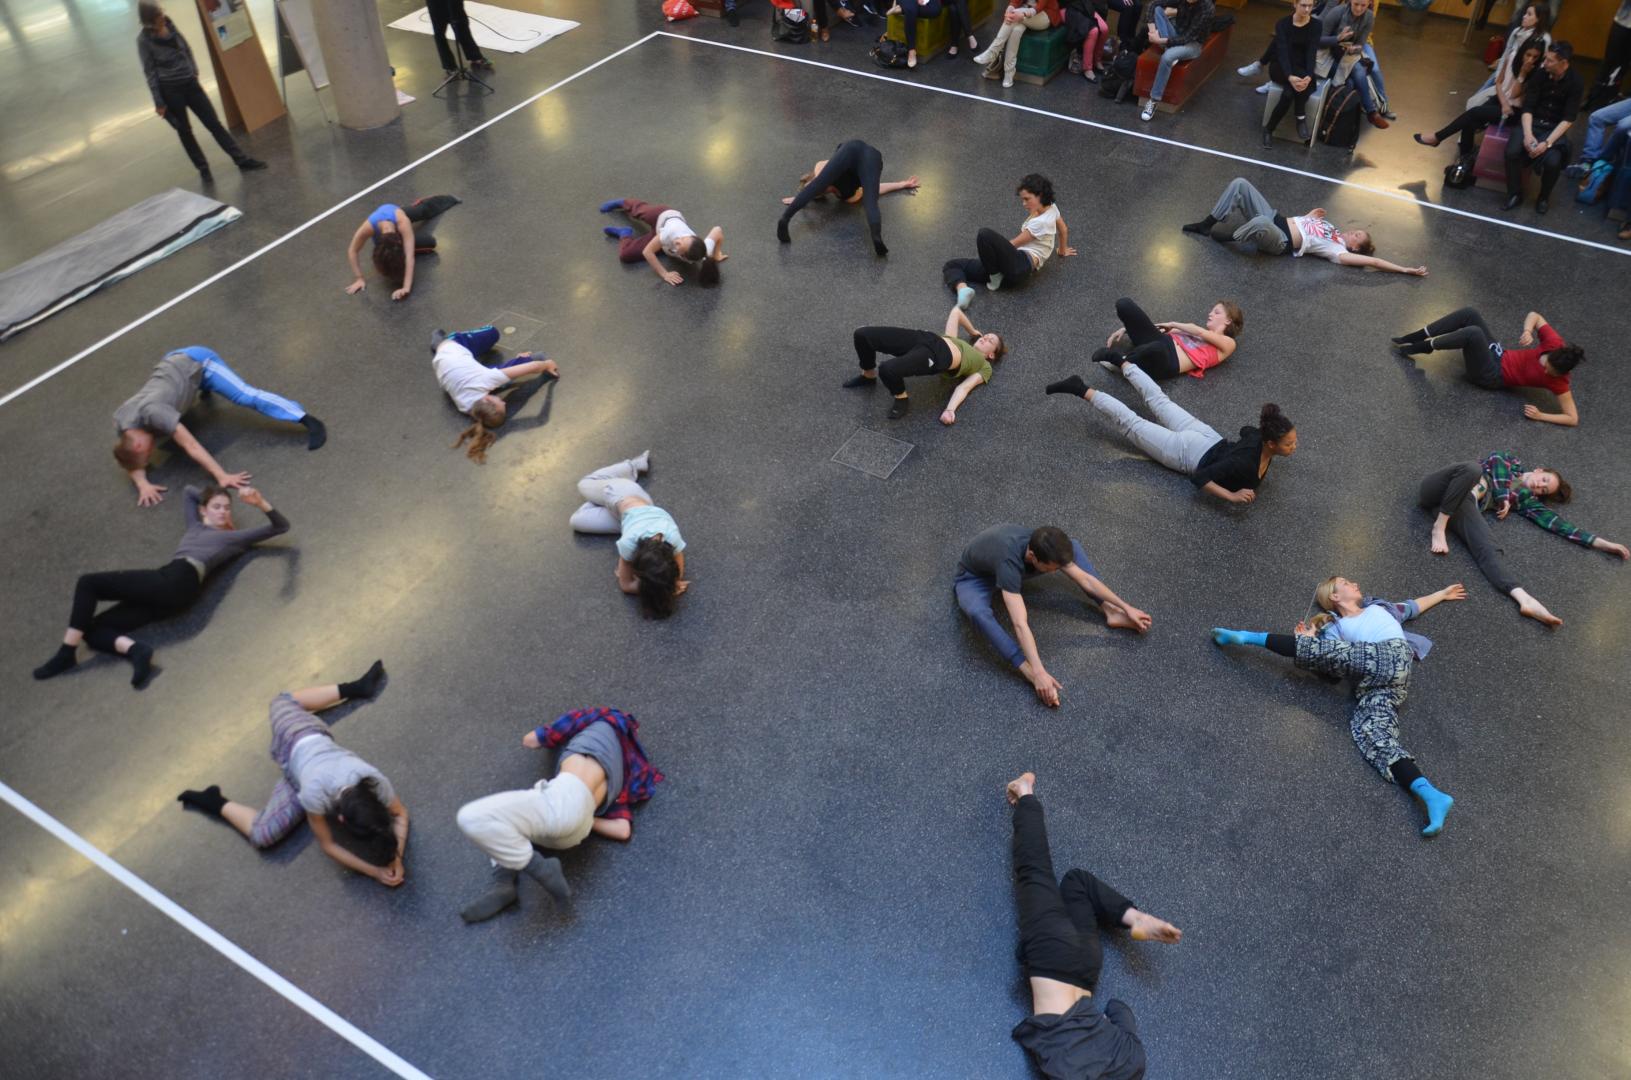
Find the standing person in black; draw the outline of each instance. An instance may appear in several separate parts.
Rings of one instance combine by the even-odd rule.
[[[1313,19],[1314,0],[1296,0],[1293,14],[1281,18],[1276,25],[1270,60],[1270,77],[1282,88],[1280,98],[1262,130],[1263,149],[1271,149],[1273,133],[1294,103],[1298,137],[1305,143],[1311,139],[1305,108],[1315,86],[1314,72],[1322,26]]]
[[[1572,44],[1559,40],[1550,46],[1542,62],[1542,73],[1530,77],[1525,88],[1521,117],[1521,138],[1509,138],[1505,161],[1508,197],[1502,209],[1513,210],[1522,203],[1522,173],[1525,166],[1542,169],[1541,186],[1535,209],[1543,215],[1549,208],[1549,197],[1570,155],[1570,146],[1565,136],[1581,107],[1584,90],[1582,78],[1572,68]]]
[[[265,163],[244,153],[220,121],[210,100],[198,82],[198,69],[189,45],[155,0],[140,0],[138,12],[143,28],[137,39],[138,50],[157,113],[175,129],[188,156],[207,184],[213,180],[208,162],[192,132],[187,113],[189,107],[239,169],[246,172],[266,168]]]
[[[1126,927],[1133,939],[1177,944],[1183,935],[1176,926],[1136,908],[1131,901],[1084,869],[1074,869],[1055,881],[1042,806],[1034,793],[1035,774],[1026,772],[1006,786],[1007,800],[1013,808],[1012,848],[1021,957],[1032,996],[1032,1013],[1013,1029],[1012,1036],[1031,1053],[1044,1076],[1061,1080],[1138,1080],[1145,1076],[1146,1059],[1130,1006],[1114,998],[1101,1006],[1095,992],[1103,963],[1100,932]]]
[[[458,44],[471,67],[492,72],[494,66],[482,53],[472,36],[463,0],[427,0],[427,9],[441,64],[445,74],[453,75],[458,67],[457,60],[447,41],[446,32],[451,24]]]

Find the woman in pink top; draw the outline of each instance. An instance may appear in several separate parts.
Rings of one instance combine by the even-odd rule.
[[[1092,359],[1111,370],[1118,371],[1123,363],[1132,362],[1153,379],[1160,380],[1188,374],[1196,378],[1204,377],[1204,371],[1220,364],[1231,356],[1244,323],[1243,311],[1234,301],[1220,300],[1210,309],[1204,326],[1181,322],[1153,322],[1132,299],[1122,298],[1116,302],[1116,311],[1122,325],[1109,336],[1105,347],[1096,351]]]

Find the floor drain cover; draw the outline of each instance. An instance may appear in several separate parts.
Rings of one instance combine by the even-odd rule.
[[[833,457],[833,461],[879,478],[887,479],[914,448],[913,444],[873,431],[863,428],[857,430],[838,450]]]

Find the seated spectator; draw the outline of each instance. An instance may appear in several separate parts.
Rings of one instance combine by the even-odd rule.
[[[1493,124],[1513,119],[1522,105],[1525,85],[1538,68],[1546,49],[1540,41],[1532,41],[1513,57],[1509,67],[1496,85],[1476,92],[1467,102],[1468,108],[1448,124],[1431,135],[1414,134],[1415,142],[1435,148],[1452,134],[1459,134],[1459,153],[1462,158],[1472,157],[1476,133]]]
[[[1369,38],[1375,21],[1370,0],[1350,0],[1327,8],[1321,17],[1322,33],[1320,46],[1327,51],[1322,57],[1316,73],[1321,78],[1331,77],[1334,85],[1346,84],[1358,93],[1362,107],[1373,126],[1384,129],[1390,126],[1391,114],[1384,114],[1370,88],[1367,74],[1376,78],[1378,89],[1382,89],[1381,76]]]
[[[1522,172],[1527,166],[1541,169],[1541,186],[1535,208],[1537,213],[1546,213],[1549,208],[1549,198],[1570,152],[1566,134],[1580,108],[1584,92],[1583,81],[1571,65],[1573,50],[1570,42],[1560,41],[1550,46],[1542,62],[1543,72],[1531,78],[1526,85],[1519,129],[1508,142],[1505,161],[1508,197],[1502,209],[1511,210],[1522,204]]]
[[[1026,30],[1045,30],[1062,22],[1063,17],[1058,0],[1009,0],[1009,4],[1003,13],[1003,23],[989,46],[973,58],[976,63],[986,67],[988,75],[995,72],[1000,61],[1002,72],[1002,87],[1012,87],[1016,70],[1020,44]]]
[[[1280,19],[1276,25],[1270,68],[1271,80],[1282,87],[1281,96],[1262,131],[1263,149],[1271,149],[1274,131],[1294,104],[1298,136],[1305,144],[1312,139],[1307,117],[1307,103],[1315,87],[1314,71],[1317,60],[1320,27],[1313,18],[1314,0],[1296,0],[1293,13]]]
[[[901,0],[889,9],[889,14],[901,14],[904,26],[905,43],[908,47],[907,68],[917,67],[917,19],[922,18],[935,18],[945,11],[952,12],[953,31],[948,49],[949,55],[957,55],[957,42],[967,35],[971,49],[977,44],[971,32],[966,0],[916,0]]]
[[[1583,179],[1596,161],[1608,157],[1607,150],[1610,143],[1623,137],[1631,137],[1631,97],[1594,110],[1589,116],[1585,143],[1579,161],[1564,171],[1572,177]]]
[[[1199,57],[1210,31],[1214,8],[1213,0],[1179,0],[1176,7],[1151,6],[1148,39],[1151,46],[1162,50],[1159,66],[1148,98],[1140,114],[1141,120],[1147,122],[1152,120],[1176,63]]]
[[[1509,33],[1501,54],[1495,64],[1491,66],[1491,75],[1480,89],[1486,89],[1494,86],[1499,75],[1508,68],[1514,58],[1528,41],[1534,40],[1540,43],[1542,55],[1553,39],[1547,31],[1549,23],[1549,13],[1537,5],[1529,4],[1517,13],[1514,22],[1515,28]]]
[[[1090,82],[1096,82],[1100,49],[1109,37],[1108,17],[1109,9],[1106,0],[1061,0],[1067,43],[1070,47],[1068,69],[1072,74],[1081,74]]]

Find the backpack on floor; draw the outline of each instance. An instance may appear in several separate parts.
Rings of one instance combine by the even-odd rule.
[[[902,42],[897,42],[884,37],[879,39],[871,51],[871,55],[877,64],[886,68],[906,68],[908,50],[906,45]]]
[[[797,44],[808,43],[810,38],[808,13],[801,7],[784,8],[776,5],[772,10],[771,31],[772,40]]]
[[[1459,156],[1453,163],[1444,169],[1444,186],[1449,189],[1461,190],[1472,187],[1476,183],[1475,164],[1475,158],[1471,156]]]
[[[1100,75],[1099,95],[1119,102],[1130,100],[1136,72],[1138,55],[1136,50],[1124,47],[1119,50]]]
[[[1576,201],[1581,204],[1592,205],[1599,201],[1607,192],[1609,181],[1615,171],[1612,161],[1600,159],[1593,164],[1576,196]]]
[[[1358,92],[1345,86],[1325,112],[1319,135],[1320,141],[1326,144],[1352,150],[1357,145],[1363,114]]]

